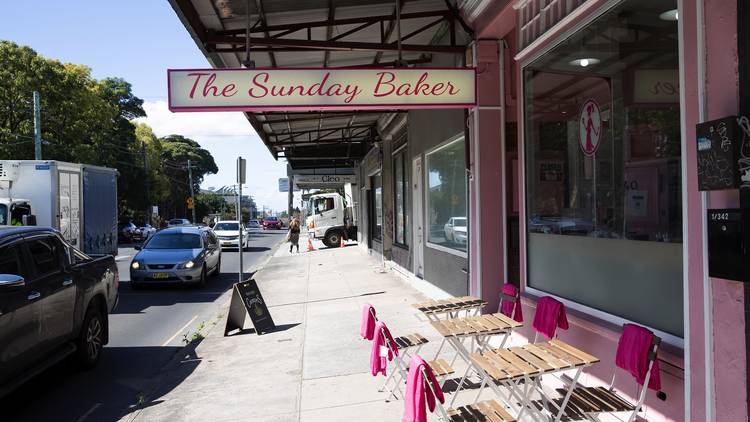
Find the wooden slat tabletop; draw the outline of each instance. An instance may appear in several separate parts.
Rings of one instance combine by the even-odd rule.
[[[484,307],[488,302],[473,296],[463,296],[454,298],[437,300],[431,300],[411,305],[426,314],[434,314],[467,310]]]
[[[598,363],[599,359],[560,340],[552,340],[548,342],[527,345],[505,349],[496,349],[487,351],[483,353],[474,353],[470,355],[471,359],[493,378],[497,381],[505,381],[521,377],[535,376],[547,373],[590,365]]]
[[[430,324],[444,337],[481,335],[498,334],[509,331],[515,328],[522,326],[522,324],[508,318],[501,314],[487,314],[446,320],[430,321]]]

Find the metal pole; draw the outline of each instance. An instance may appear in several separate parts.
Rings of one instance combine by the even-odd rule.
[[[242,221],[241,204],[243,175],[242,174],[242,158],[238,156],[237,165],[237,179],[238,185],[236,207],[236,213],[239,229],[238,245],[239,265],[239,283],[244,281],[243,252],[244,252],[243,244]]]
[[[192,220],[193,224],[197,224],[196,218],[195,203],[194,190],[192,174],[191,162],[188,158],[187,163],[187,165],[189,180],[190,195],[192,200],[193,205],[192,210]]]
[[[397,37],[398,59],[398,66],[403,66],[402,48],[401,37],[401,0],[396,0],[396,23]]]
[[[42,160],[41,141],[41,128],[40,105],[40,96],[38,91],[33,91],[33,103],[34,125],[35,154],[35,160]]]

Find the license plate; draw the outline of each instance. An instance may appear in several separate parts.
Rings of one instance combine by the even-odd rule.
[[[223,244],[222,245],[230,245],[233,243],[229,241],[225,241],[221,243]]]
[[[152,273],[152,278],[157,279],[165,279],[170,277],[170,274],[168,273],[162,272]]]

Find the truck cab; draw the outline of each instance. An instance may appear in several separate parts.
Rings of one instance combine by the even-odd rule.
[[[306,223],[308,230],[308,235],[313,238],[322,239],[323,243],[328,247],[336,247],[340,246],[341,240],[357,240],[357,231],[352,218],[351,206],[347,204],[342,195],[335,193],[329,193],[315,194],[309,197]]]
[[[18,226],[27,224],[25,221],[24,217],[32,214],[31,202],[26,199],[22,199],[0,198],[0,226]]]

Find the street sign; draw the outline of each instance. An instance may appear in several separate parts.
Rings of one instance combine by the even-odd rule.
[[[289,179],[287,178],[279,178],[278,180],[279,188],[279,192],[288,192],[289,190]]]
[[[192,197],[188,197],[186,201],[187,207],[189,209],[193,209],[194,207],[194,201]]]
[[[159,207],[157,206],[152,206],[152,215],[158,215],[159,213]]]
[[[168,104],[171,112],[196,111],[242,111],[335,110],[380,109],[467,108],[476,106],[476,70],[472,68],[374,68],[296,68],[246,69],[242,68],[226,69],[168,69]]]
[[[237,162],[237,183],[242,184],[246,183],[246,160],[240,157],[238,157]]]
[[[235,330],[243,330],[246,314],[250,315],[256,334],[260,335],[271,331],[276,328],[274,323],[255,280],[252,279],[234,284],[232,297],[224,335],[226,336],[231,332]]]

